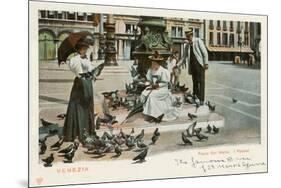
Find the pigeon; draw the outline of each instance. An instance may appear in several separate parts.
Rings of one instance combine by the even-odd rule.
[[[189,126],[186,130],[187,134],[187,137],[192,137],[193,136],[195,132],[195,128],[197,124],[197,121],[196,121],[191,124]]]
[[[137,142],[137,147],[141,149],[147,148],[147,145],[146,144],[139,140]]]
[[[183,141],[185,145],[193,145],[193,144],[187,137],[184,133],[183,131],[182,134],[182,141]]]
[[[133,149],[131,148],[135,147],[135,145],[134,140],[130,137],[128,137],[127,139],[126,137],[125,144],[128,148],[129,149]]]
[[[155,119],[154,120],[155,123],[157,124],[161,123],[162,120],[164,116],[164,114],[161,115]]]
[[[142,129],[140,134],[139,134],[135,137],[134,142],[139,141],[137,140],[142,140],[144,136],[144,129]]]
[[[139,154],[135,157],[134,156],[133,161],[137,161],[141,162],[145,161],[145,159],[147,155],[148,151],[148,147],[146,148]]]
[[[75,154],[76,150],[77,149],[73,148],[67,153],[65,153],[64,158],[65,159],[67,159],[62,162],[66,163],[70,163],[74,162],[72,161]]]
[[[189,113],[188,112],[188,117],[192,120],[195,118],[197,118],[197,116],[193,114]]]
[[[49,122],[45,120],[42,118],[40,119],[43,126],[44,127],[46,127],[50,125],[53,125],[54,123]]]
[[[45,141],[41,143],[40,150],[39,154],[41,155],[45,154],[45,153],[47,149],[47,145],[46,145]]]
[[[68,153],[73,149],[77,150],[79,146],[79,142],[75,142],[71,144],[67,147],[59,151],[58,153],[64,153],[64,154]]]
[[[202,131],[202,128],[198,128],[194,129],[195,136],[196,135],[201,133],[200,132]]]
[[[195,135],[200,141],[203,140],[208,140],[208,137],[200,133]]]
[[[156,128],[151,139],[152,140],[152,144],[155,144],[157,140],[158,140],[160,136],[159,130],[160,129]]]
[[[215,105],[211,105],[210,101],[208,101],[207,104],[210,111],[213,112],[215,111],[215,107],[217,107]]]
[[[59,136],[59,140],[51,146],[49,147],[52,149],[60,149],[60,148],[64,141],[64,136],[60,137]]]
[[[130,137],[131,136],[135,133],[134,128],[132,128],[130,133]]]
[[[211,124],[208,124],[206,133],[211,133],[212,129],[213,128],[209,125]]]
[[[215,134],[219,133],[219,128],[215,127],[215,125],[213,125],[213,133]]]
[[[61,120],[63,120],[66,116],[66,114],[58,114],[57,117],[58,118]]]
[[[233,98],[232,97],[232,102],[235,103],[239,102],[238,101],[237,99]]]
[[[56,129],[51,129],[48,131],[49,135],[53,135],[58,134],[58,130]]]
[[[117,157],[118,157],[122,154],[122,150],[120,146],[117,144],[115,147],[114,151],[115,151]]]
[[[173,106],[178,107],[180,107],[182,105],[181,98],[182,97],[175,97],[175,100],[177,100],[173,102]]]
[[[188,91],[189,88],[185,87],[185,84],[181,86],[179,86],[180,92],[181,90],[184,94],[187,90]]]
[[[124,144],[125,144],[125,140],[124,139],[115,137],[113,140],[116,144],[120,146]]]
[[[53,160],[54,162],[54,154],[52,153],[51,152],[50,156],[44,159],[41,160],[45,163],[44,166],[47,167],[51,167],[52,165]]]

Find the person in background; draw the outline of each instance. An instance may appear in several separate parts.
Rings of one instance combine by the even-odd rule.
[[[192,76],[193,86],[193,97],[194,99],[198,98],[200,101],[200,105],[204,105],[205,95],[205,72],[208,68],[208,53],[203,41],[199,38],[193,36],[193,30],[189,30],[185,32],[185,33],[187,41],[182,58],[181,59],[178,64],[178,66],[182,65],[183,63],[187,62],[188,69],[188,73]]]

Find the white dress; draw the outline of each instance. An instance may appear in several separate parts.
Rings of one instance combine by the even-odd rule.
[[[85,73],[91,71],[93,68],[90,61],[86,58],[81,58],[80,54],[77,54],[77,55],[71,58],[68,64],[69,68],[77,77],[82,77],[78,74],[82,73]]]
[[[180,114],[180,109],[177,108],[173,106],[173,97],[171,93],[168,88],[168,87],[170,80],[170,75],[169,71],[161,66],[160,66],[158,70],[154,72],[150,68],[148,71],[146,76],[148,80],[154,83],[156,83],[157,78],[155,77],[158,77],[159,86],[160,86],[158,89],[154,90],[144,90],[141,95],[141,101],[145,103],[143,107],[144,108],[143,113],[144,114],[156,118],[163,114],[164,114],[163,120],[169,121],[172,120],[176,119]]]

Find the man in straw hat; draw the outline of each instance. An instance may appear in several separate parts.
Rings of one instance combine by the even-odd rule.
[[[178,64],[178,67],[187,61],[188,68],[188,72],[191,76],[192,74],[193,88],[193,95],[194,99],[199,98],[201,106],[202,105],[204,104],[205,96],[205,72],[208,68],[208,53],[206,48],[202,40],[199,38],[193,36],[193,32],[190,28],[189,30],[185,32],[187,43],[185,47],[183,55]]]
[[[147,116],[151,121],[155,121],[162,116],[164,121],[175,120],[179,115],[179,109],[176,109],[173,105],[173,98],[169,89],[170,75],[169,71],[161,66],[161,64],[165,59],[156,51],[152,56],[149,56],[149,60],[151,61],[151,65],[147,73],[146,78],[151,85],[143,91],[141,95],[141,101],[144,103],[143,108],[143,114]]]

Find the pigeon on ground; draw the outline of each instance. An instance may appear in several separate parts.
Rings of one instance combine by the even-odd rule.
[[[219,133],[219,128],[215,127],[215,125],[213,125],[213,133],[215,134]]]
[[[66,114],[64,113],[62,114],[58,114],[57,117],[58,118],[61,120],[63,120],[66,116]]]
[[[49,147],[52,149],[60,149],[60,148],[64,141],[64,136],[59,137],[59,140],[51,146]]]
[[[192,120],[195,118],[197,118],[197,116],[193,114],[189,113],[188,112],[188,117]]]
[[[200,133],[198,134],[196,134],[196,136],[200,141],[203,140],[208,140],[208,137]]]
[[[202,131],[202,128],[198,128],[194,129],[195,136],[196,135],[201,133],[200,132]]]
[[[134,140],[130,137],[128,137],[127,139],[126,137],[125,144],[128,148],[129,149],[133,149],[131,148],[135,147],[135,145]]]
[[[143,142],[143,141],[138,140],[137,142],[137,146],[139,149],[143,149],[149,147],[144,143]]]
[[[184,133],[183,131],[182,134],[182,141],[183,141],[185,145],[193,145],[193,144],[187,137]]]
[[[217,107],[215,105],[211,105],[210,101],[208,101],[207,104],[210,111],[213,112],[215,111],[215,107]]]
[[[134,158],[133,157],[133,161],[135,161],[144,162],[148,152],[148,147],[146,148],[139,154]]]
[[[45,120],[42,118],[40,119],[43,126],[44,127],[46,127],[50,125],[53,125],[54,123],[49,122]]]
[[[197,121],[196,121],[191,124],[189,126],[186,130],[187,134],[187,137],[192,137],[195,133],[195,128],[197,124]]]
[[[120,146],[117,144],[115,147],[114,151],[115,151],[117,157],[118,157],[122,154],[122,150]]]
[[[156,128],[151,139],[152,140],[152,144],[155,144],[158,139],[159,139],[160,135],[158,128]]]
[[[232,102],[235,103],[239,102],[238,101],[237,99],[233,98],[232,97]]]
[[[137,142],[138,140],[142,140],[144,136],[144,129],[142,129],[140,134],[139,134],[136,136],[134,141]]]
[[[52,165],[53,160],[54,162],[54,156],[52,152],[50,155],[50,156],[44,159],[41,160],[45,163],[44,166],[47,167],[51,167]]]
[[[76,150],[77,149],[73,148],[67,153],[65,153],[64,158],[65,159],[67,159],[62,162],[66,163],[72,163],[73,162],[73,158],[75,154]]]
[[[162,120],[164,116],[164,114],[161,115],[154,120],[155,123],[157,124],[161,123]]]
[[[213,128],[209,125],[211,124],[208,124],[206,133],[211,133],[212,129]]]
[[[64,154],[68,153],[73,149],[77,150],[79,146],[79,142],[75,142],[71,144],[67,147],[59,151],[58,153],[64,153]]]
[[[41,155],[45,154],[45,153],[47,149],[47,145],[46,145],[45,141],[41,143],[40,150],[39,154]]]

